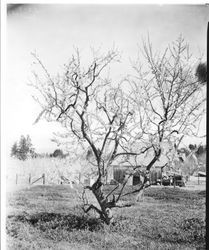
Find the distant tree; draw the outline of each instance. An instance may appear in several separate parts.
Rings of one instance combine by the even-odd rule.
[[[206,169],[206,150],[204,150],[204,146],[200,145],[197,146],[196,144],[190,144],[189,143],[188,148],[181,148],[178,152],[184,155],[183,159],[180,155],[179,158],[179,159],[182,163],[181,169],[184,174],[189,175],[193,175],[194,173],[195,172],[199,170],[200,171],[205,171]]]
[[[207,80],[207,67],[206,63],[199,63],[199,64],[196,69],[196,75],[198,79],[201,83],[205,83]]]
[[[18,158],[21,160],[26,160],[27,158],[28,150],[27,139],[22,135],[19,142],[19,149]]]
[[[13,146],[12,147],[11,152],[11,156],[14,157],[18,158],[20,160],[25,160],[30,157],[36,157],[36,154],[32,144],[30,136],[28,134],[26,137],[22,135],[20,138],[19,143],[15,142]]]
[[[64,156],[63,151],[61,149],[57,149],[53,152],[52,157],[56,157],[63,158]]]
[[[195,153],[198,161],[199,167],[199,171],[204,171],[205,173],[206,169],[206,146],[200,145],[197,149]]]
[[[15,142],[12,147],[11,150],[11,157],[16,157],[18,155],[19,151],[18,150],[18,146],[17,142]]]

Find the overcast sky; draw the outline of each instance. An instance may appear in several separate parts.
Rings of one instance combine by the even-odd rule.
[[[38,152],[51,152],[56,146],[50,140],[52,137],[52,132],[58,130],[57,126],[42,121],[34,126],[33,124],[40,110],[39,106],[34,101],[31,97],[32,93],[31,89],[27,84],[31,78],[31,72],[33,68],[31,52],[36,51],[39,56],[51,73],[56,73],[60,70],[62,65],[69,59],[73,51],[74,46],[79,48],[84,58],[87,58],[90,47],[98,48],[100,47],[103,52],[114,45],[122,52],[122,63],[118,66],[113,67],[114,77],[118,78],[131,70],[129,59],[136,58],[138,44],[140,47],[141,39],[149,33],[154,48],[160,49],[168,43],[174,41],[181,33],[190,45],[191,51],[197,59],[203,54],[206,59],[206,43],[207,23],[209,19],[209,7],[204,6],[164,5],[97,5],[50,5],[28,5],[11,8],[8,14],[7,20],[6,65],[6,81],[3,89],[4,93],[6,112],[4,119],[6,126],[6,136],[8,151],[16,139],[17,141],[21,134],[29,134],[35,147]],[[202,124],[202,131],[206,126]]]

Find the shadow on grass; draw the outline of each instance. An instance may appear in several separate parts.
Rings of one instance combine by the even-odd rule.
[[[88,242],[92,240],[93,234],[98,244],[101,244],[100,236],[108,232],[108,235],[121,235],[118,239],[122,236],[124,240],[128,238],[128,242],[123,244],[130,244],[130,238],[135,239],[135,242],[140,241],[144,239],[162,244],[192,245],[200,247],[199,249],[205,249],[205,224],[202,219],[193,217],[176,220],[177,225],[175,226],[168,223],[160,225],[159,222],[164,220],[163,219],[154,223],[152,218],[143,218],[139,217],[134,219],[132,217],[128,217],[124,214],[116,218],[114,225],[110,225],[108,228],[104,226],[102,221],[97,218],[95,218],[81,214],[76,214],[70,213],[66,215],[58,213],[51,213],[44,212],[31,215],[27,214],[17,215],[12,215],[8,216],[8,221],[7,232],[11,237],[16,238],[25,237],[20,234],[20,228],[25,228],[24,225],[32,227],[48,238],[55,240],[62,240],[68,237],[69,243],[78,237],[78,241],[83,240]],[[89,232],[87,231],[97,232],[89,235]],[[155,249],[164,249],[163,247]],[[116,244],[113,237],[114,242],[113,245]],[[115,247],[112,247],[107,249],[112,249]]]
[[[26,214],[24,215],[14,215],[8,216],[8,219],[11,219],[17,222],[27,223],[33,226],[38,228],[43,231],[46,231],[50,229],[64,229],[68,231],[79,230],[84,230],[88,229],[90,231],[97,231],[101,229],[103,225],[102,221],[97,218],[94,218],[83,215],[79,215],[71,214],[64,215],[57,213],[53,213],[41,212],[43,213],[39,213],[31,215]]]
[[[113,226],[111,230],[114,232],[118,232],[126,234],[135,235],[137,238],[140,234],[143,237],[147,238],[147,240],[151,240],[161,242],[175,244],[198,244],[204,246],[206,238],[205,232],[206,230],[205,226],[205,222],[200,218],[190,217],[192,218],[180,218],[175,221],[176,225],[173,225],[167,221],[163,222],[163,218],[154,222],[153,219],[143,218],[137,218],[134,223],[131,218],[123,215],[118,217],[114,227]]]
[[[156,200],[162,200],[175,202],[179,202],[195,201],[195,200],[197,201],[205,197],[206,197],[206,191],[196,191],[186,190],[176,187],[178,188],[168,187],[162,187],[161,189],[157,189],[152,187],[145,190],[145,196],[151,197],[155,199]]]

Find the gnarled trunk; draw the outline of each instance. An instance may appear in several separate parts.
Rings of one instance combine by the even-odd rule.
[[[105,197],[105,196],[102,190],[104,183],[103,184],[100,178],[93,184],[93,185],[91,188],[92,191],[97,200],[99,205],[100,205],[100,210],[96,212],[99,212],[100,217],[106,224],[110,224],[113,220],[112,211],[111,213],[111,208],[115,206],[114,198],[111,202]]]

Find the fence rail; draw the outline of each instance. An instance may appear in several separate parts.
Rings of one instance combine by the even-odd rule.
[[[22,184],[27,184],[31,185],[39,183],[40,184],[45,185],[46,183],[46,174],[44,173],[40,176],[35,178],[35,177],[36,176],[32,177],[31,173],[27,174],[28,175],[21,174],[17,174],[16,172],[15,176],[15,180],[14,178],[9,178],[10,182],[11,183],[15,183],[17,185]],[[69,184],[73,184],[76,182],[62,175],[57,178],[56,177],[56,181],[49,181],[50,184]],[[79,184],[80,183],[80,179],[78,179]],[[7,182],[8,180],[8,175],[7,177]]]
[[[42,179],[43,179],[43,185],[45,185],[45,174],[43,174],[43,175],[31,183],[31,185],[37,182]],[[29,178],[29,183],[30,185],[31,176]]]
[[[41,184],[45,185],[46,181],[46,176],[44,172],[40,177],[39,177],[32,181],[32,176],[30,172],[28,175],[21,174],[17,174],[16,172],[15,176],[15,180],[13,177],[12,179],[10,174],[9,178],[10,177],[9,179],[8,176],[7,177],[7,181],[9,180],[10,182],[11,184],[11,182],[17,184],[15,185],[22,184],[27,184],[32,185],[36,183],[41,180],[42,180]]]
[[[79,177],[75,182],[75,179],[68,178],[62,175],[63,176],[58,176],[54,178],[56,179],[51,180],[51,179],[48,175],[48,179],[46,179],[46,174],[44,173],[40,176],[39,174],[39,178],[37,175],[32,177],[32,175],[31,173],[27,174],[22,174],[16,173],[15,175],[11,175],[7,176],[7,182],[11,184],[12,185],[25,185],[27,184],[32,185],[37,184],[37,183],[41,185],[50,184],[69,184],[71,185],[78,182],[79,183],[90,184],[90,179],[83,179],[81,182],[81,178],[80,174]],[[188,185],[201,185],[206,184],[206,177],[198,177],[190,176],[190,177],[186,183],[186,187]]]

